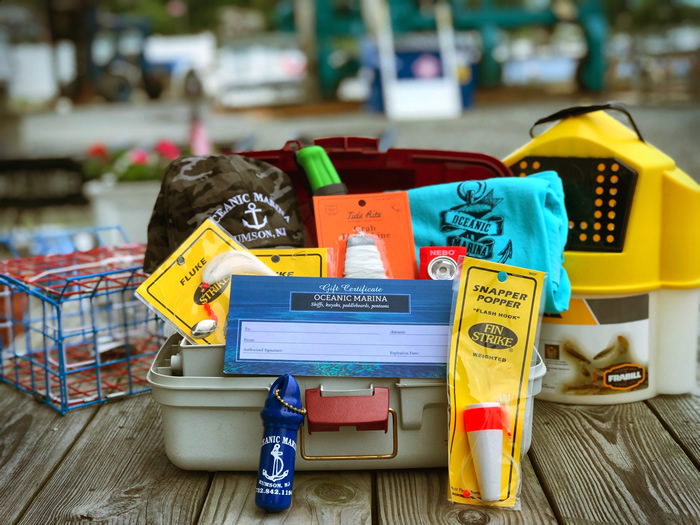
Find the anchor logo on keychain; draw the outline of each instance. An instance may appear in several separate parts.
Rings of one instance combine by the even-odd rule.
[[[263,425],[263,435],[261,443],[255,501],[256,506],[268,512],[280,512],[290,507],[292,503],[292,491],[296,451],[296,441],[299,428],[305,418],[306,410],[302,407],[300,387],[292,376],[285,374],[277,379],[272,385],[261,414]]]
[[[283,452],[280,449],[280,444],[278,443],[274,445],[274,446],[270,454],[274,458],[273,463],[272,473],[271,475],[267,473],[266,469],[263,469],[262,472],[263,476],[272,482],[278,481],[284,478],[288,475],[289,471],[288,469],[283,471],[284,467],[284,463],[282,459]]]
[[[263,221],[261,224],[258,219],[258,212],[262,212],[262,209],[256,207],[255,203],[248,203],[248,209],[243,213],[252,215],[253,223],[252,225],[244,219],[241,219],[243,224],[248,228],[252,228],[258,230],[266,226],[268,221],[267,217],[263,215]]]

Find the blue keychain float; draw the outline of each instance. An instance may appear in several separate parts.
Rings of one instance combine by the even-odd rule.
[[[291,507],[298,429],[303,422],[306,411],[302,407],[299,384],[291,375],[285,374],[277,379],[272,385],[261,414],[264,429],[262,438],[255,502],[258,507],[269,512],[279,512]]]

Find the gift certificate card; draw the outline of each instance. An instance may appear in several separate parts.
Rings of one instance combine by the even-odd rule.
[[[280,279],[257,276],[231,276],[231,286],[236,292],[229,305],[229,312],[224,373],[235,374],[352,376],[357,377],[407,377],[444,378],[450,338],[451,281],[333,279],[311,278]]]

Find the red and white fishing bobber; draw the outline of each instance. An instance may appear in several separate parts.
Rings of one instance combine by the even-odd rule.
[[[480,492],[480,500],[486,502],[497,501],[501,499],[501,475],[503,459],[503,436],[504,428],[510,436],[509,426],[501,405],[498,401],[472,404],[467,406],[464,413],[465,430],[467,435]]]

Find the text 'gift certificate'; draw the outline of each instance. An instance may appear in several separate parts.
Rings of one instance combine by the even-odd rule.
[[[232,374],[297,375],[444,378],[450,339],[451,281],[422,281],[418,280],[305,278],[283,279],[271,277],[233,275],[231,279],[231,298],[229,309],[224,373]]]

